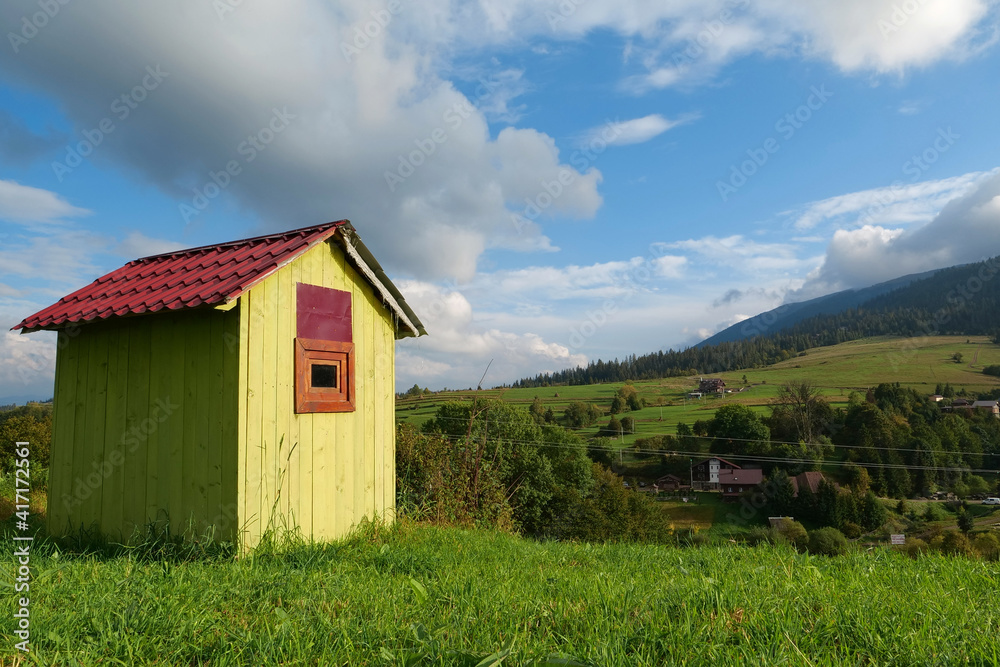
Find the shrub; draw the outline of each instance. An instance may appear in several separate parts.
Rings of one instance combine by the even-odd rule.
[[[925,554],[930,551],[930,547],[927,542],[919,538],[908,538],[902,549],[904,553],[905,553],[912,558],[916,558],[919,554]]]
[[[994,561],[1000,560],[1000,539],[994,534],[987,533],[977,536],[973,543],[974,548],[984,559]]]
[[[836,556],[845,554],[848,549],[848,543],[845,535],[835,528],[829,527],[814,530],[809,534],[808,543],[808,551],[813,554],[831,556]]]
[[[796,521],[788,519],[782,519],[777,525],[771,529],[772,539],[773,543],[787,542],[793,545],[798,551],[805,551],[808,547],[808,534],[804,526],[800,523]]]
[[[984,367],[982,372],[987,375],[995,376],[1000,377],[1000,365],[989,365]]]
[[[952,530],[948,530],[943,533],[941,547],[943,553],[950,555],[975,556],[976,552],[973,548],[967,536],[959,532]]]
[[[847,521],[841,527],[841,531],[846,538],[851,539],[856,539],[860,537],[862,533],[862,527],[853,522]]]
[[[929,502],[926,506],[923,516],[924,520],[930,522],[944,520],[948,518],[947,513],[939,503]]]
[[[31,442],[30,466],[48,466],[52,427],[51,408],[39,408],[35,406],[24,406],[5,413],[0,420],[0,462],[3,470],[12,470],[15,457],[15,443],[19,441]]]

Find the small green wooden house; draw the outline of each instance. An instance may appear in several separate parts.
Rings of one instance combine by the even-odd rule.
[[[426,334],[420,322],[346,220],[304,229],[137,259],[19,323],[22,333],[45,329],[58,331],[48,511],[49,531],[57,535],[85,528],[128,541],[152,525],[179,533],[211,534],[252,547],[268,529],[298,528],[305,537],[320,540],[341,537],[365,517],[392,520],[395,500],[394,441],[394,340]]]

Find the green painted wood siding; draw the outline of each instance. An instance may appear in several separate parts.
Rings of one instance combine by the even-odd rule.
[[[239,367],[239,313],[199,310],[127,318],[84,325],[59,335],[48,511],[48,529],[57,536],[83,529],[100,531],[110,537],[127,541],[142,538],[150,524],[161,530],[169,522],[171,532],[202,536],[214,525],[218,539],[233,539],[237,528],[237,445],[235,423]]]
[[[239,395],[239,472],[240,523],[244,545],[254,545],[266,529],[298,529],[306,539],[326,540],[341,537],[365,517],[392,520],[395,503],[394,374],[395,331],[390,315],[368,283],[349,265],[339,247],[329,242],[317,246],[243,295],[238,306],[240,347]],[[354,413],[294,414],[295,285],[300,282],[351,292],[352,297],[356,406]]]

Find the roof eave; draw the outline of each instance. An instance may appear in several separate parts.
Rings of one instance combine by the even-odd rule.
[[[373,286],[393,313],[405,327],[400,329],[401,337],[416,337],[427,335],[425,328],[396,286],[391,281],[351,224],[348,222],[338,228],[339,233],[336,237],[341,243],[349,260],[365,277]]]

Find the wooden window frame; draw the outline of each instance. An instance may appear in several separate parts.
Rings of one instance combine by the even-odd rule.
[[[355,388],[354,343],[301,338],[295,338],[295,410],[296,414],[351,412],[355,411]],[[314,362],[335,362],[339,367],[337,388],[320,388],[311,386],[311,370]]]

